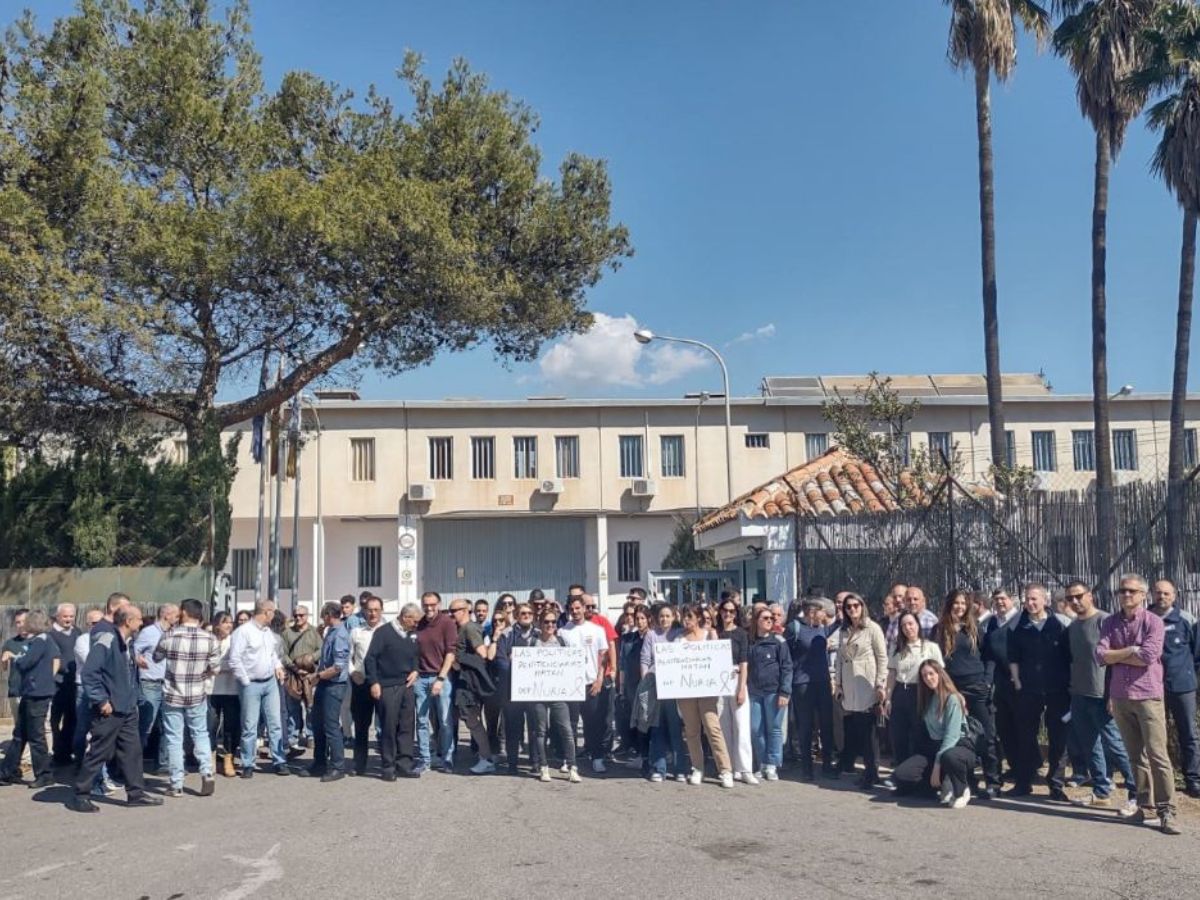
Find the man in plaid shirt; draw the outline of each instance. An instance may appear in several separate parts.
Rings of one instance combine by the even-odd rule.
[[[207,694],[207,680],[218,672],[220,664],[220,649],[216,637],[200,628],[204,608],[197,599],[187,599],[180,604],[180,623],[164,635],[153,654],[154,660],[166,662],[163,690],[162,725],[167,748],[170,783],[167,796],[181,797],[184,777],[183,740],[185,725],[191,736],[201,775],[201,796],[210,796],[215,792],[214,765],[207,724],[208,705]]]

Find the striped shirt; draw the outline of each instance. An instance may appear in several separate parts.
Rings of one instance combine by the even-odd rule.
[[[165,661],[165,674],[163,682],[163,696],[166,703],[173,706],[190,707],[203,702],[206,697],[207,678],[219,671],[222,653],[219,643],[213,635],[194,625],[180,624],[163,636],[153,653],[155,661]]]

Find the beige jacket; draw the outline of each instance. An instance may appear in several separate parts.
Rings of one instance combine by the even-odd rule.
[[[842,694],[842,708],[848,712],[867,712],[878,702],[876,690],[886,687],[887,673],[887,657],[885,637],[881,628],[874,621],[868,621],[863,629],[844,632],[835,667],[835,689]]]

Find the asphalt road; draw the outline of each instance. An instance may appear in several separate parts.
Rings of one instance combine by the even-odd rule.
[[[140,898],[155,900],[398,896],[411,897],[803,897],[889,898],[902,896],[1183,898],[1196,896],[1200,871],[1200,815],[1184,813],[1184,835],[1170,838],[1149,827],[1120,823],[1112,812],[1095,813],[1038,801],[975,803],[960,812],[858,791],[845,780],[832,787],[781,782],[723,790],[711,781],[699,787],[670,782],[653,786],[622,768],[573,786],[558,777],[549,786],[527,777],[430,774],[386,784],[372,776],[333,783],[260,774],[249,781],[220,778],[211,799],[188,793],[155,809],[128,809],[106,802],[98,814],[78,815],[63,807],[70,791],[64,785],[35,792],[19,786],[0,789],[0,898]],[[188,775],[188,791],[198,789],[198,776]]]

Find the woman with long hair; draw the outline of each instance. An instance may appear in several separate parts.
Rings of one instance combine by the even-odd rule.
[[[919,666],[928,658],[942,664],[943,658],[937,643],[922,636],[918,616],[906,610],[898,616],[895,640],[888,662],[887,698],[883,707],[888,717],[893,766],[912,756],[916,740],[919,718],[917,710],[918,676]]]
[[[512,595],[502,595],[492,612],[482,654],[487,661],[487,668],[495,684],[499,686],[499,671],[496,661],[496,653],[499,642],[512,625],[511,618],[513,608],[504,603],[504,598]],[[484,721],[491,747],[497,754],[501,745],[501,740],[504,706],[509,698],[499,690],[494,690],[484,701]]]
[[[783,637],[775,633],[775,618],[769,610],[762,610],[756,613],[751,632],[751,641],[747,652],[748,686],[752,738],[755,754],[760,764],[763,777],[768,781],[778,781],[777,769],[781,766],[784,734],[783,726],[792,688],[792,660],[787,644]]]
[[[643,745],[648,733],[640,733],[631,723],[635,695],[641,678],[640,667],[641,652],[645,637],[650,627],[649,611],[637,604],[626,603],[617,626],[617,665],[615,681],[615,729],[619,744],[614,756],[626,765],[648,767],[648,747]]]
[[[958,809],[964,808],[971,799],[970,785],[976,752],[963,738],[967,735],[967,703],[944,668],[934,660],[926,660],[919,666],[918,708],[921,724],[916,752],[895,767],[893,777],[899,794],[939,792],[943,804]]]
[[[234,629],[234,621],[228,612],[220,611],[213,616],[211,626],[220,650],[220,670],[210,679],[208,721],[210,744],[215,749],[218,745],[218,735],[222,736],[220,743],[223,752],[218,753],[218,768],[225,777],[235,777],[235,760],[241,744],[241,712],[237,681],[229,665],[230,638]]]
[[[558,742],[562,749],[569,783],[581,783],[576,763],[574,737],[571,733],[569,707],[565,701],[532,702],[535,718],[535,727],[531,742],[531,757],[541,782],[551,782],[551,775],[546,756],[546,737],[548,728],[553,728],[558,735]],[[566,647],[567,643],[558,633],[558,617],[552,610],[543,610],[539,622],[538,634],[528,646],[539,647]]]
[[[844,720],[844,746],[842,768],[849,771],[858,757],[862,757],[865,769],[857,785],[869,789],[878,779],[874,726],[877,710],[886,697],[887,660],[886,643],[882,629],[871,619],[862,596],[850,592],[843,598],[843,610],[840,630],[843,636],[838,650],[835,671],[835,695],[840,699]]]
[[[754,768],[751,711],[747,686],[748,671],[749,631],[739,623],[741,608],[733,596],[724,596],[717,609],[719,625],[716,631],[720,639],[731,641],[732,659],[737,671],[737,687],[734,695],[720,697],[717,702],[720,726],[732,759],[735,779],[751,785],[759,783]]]
[[[651,773],[648,778],[652,782],[663,782],[668,774],[667,755],[669,751],[672,758],[671,768],[677,781],[687,781],[688,760],[682,735],[682,726],[676,700],[658,698],[657,722],[652,727],[650,733]],[[648,631],[643,640],[640,663],[640,670],[643,678],[654,673],[654,646],[660,642],[674,641],[680,633],[675,610],[672,606],[662,603],[653,608],[652,613],[656,627]]]
[[[966,704],[967,712],[981,723],[984,729],[983,746],[978,748],[981,766],[986,783],[985,790],[975,789],[979,799],[993,799],[1001,786],[998,758],[995,752],[994,721],[990,700],[993,680],[992,665],[985,661],[983,636],[976,619],[976,615],[969,592],[955,588],[948,593],[932,636],[939,646],[947,675],[952,678]]]
[[[728,754],[717,711],[717,696],[694,698],[681,698],[676,701],[680,716],[683,721],[684,737],[693,766],[687,780],[690,785],[700,785],[703,780],[704,757],[701,732],[706,736],[717,768],[720,783],[723,788],[733,788],[732,764]],[[683,631],[676,637],[675,642],[693,642],[717,640],[716,630],[703,626],[703,611],[701,607],[689,604],[684,606],[681,612]]]

